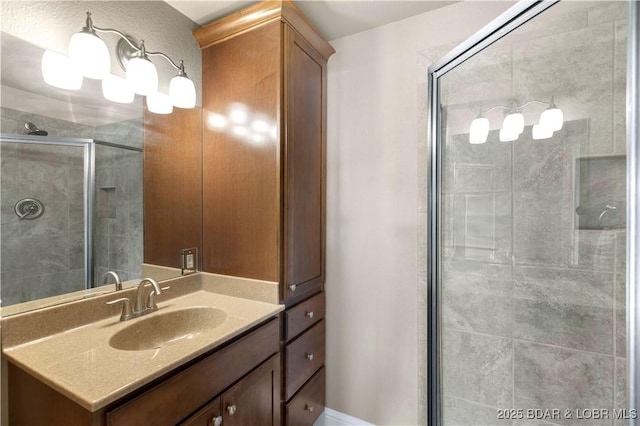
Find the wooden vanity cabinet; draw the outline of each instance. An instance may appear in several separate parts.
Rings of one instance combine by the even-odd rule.
[[[325,371],[324,367],[325,355],[325,293],[320,293],[285,311],[284,318],[284,365],[283,386],[284,424],[288,426],[311,426],[324,409],[325,403]]]
[[[12,364],[8,365],[9,401],[9,425],[14,426],[52,425],[61,426],[136,426],[144,425],[173,426],[178,424],[215,426],[210,420],[221,415],[225,425],[244,424],[279,425],[281,421],[281,394],[280,319],[273,319],[220,348],[95,412],[90,412],[73,401]]]
[[[281,299],[289,306],[321,290],[324,282],[325,221],[326,117],[326,64],[334,50],[319,34],[291,1],[264,1],[198,29],[194,33],[202,49],[203,61],[203,233],[203,271],[281,283]]]

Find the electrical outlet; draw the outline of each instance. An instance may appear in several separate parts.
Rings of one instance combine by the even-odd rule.
[[[181,249],[181,261],[182,275],[185,275],[197,272],[198,268],[197,261],[197,248],[190,248],[186,249]]]

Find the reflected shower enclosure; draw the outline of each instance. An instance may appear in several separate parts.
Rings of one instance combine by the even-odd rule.
[[[627,64],[629,3],[625,2],[541,2],[534,4],[519,3],[475,37],[430,68],[431,177],[430,190],[430,348],[430,425],[628,425],[632,414],[627,399],[627,230]],[[578,419],[582,410],[606,410],[607,417]],[[542,418],[535,414],[559,408],[559,415]]]
[[[0,283],[0,292],[3,306],[54,296],[101,285],[105,271],[114,270],[124,279],[140,278],[140,266],[142,262],[142,149],[89,139],[56,138],[52,137],[2,134],[0,145],[0,195],[1,203],[0,246],[2,257]]]

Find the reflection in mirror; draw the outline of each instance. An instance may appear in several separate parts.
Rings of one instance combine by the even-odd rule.
[[[101,80],[83,79],[81,90],[64,90],[45,83],[41,63],[45,49],[4,31],[1,35],[1,123],[2,141],[0,145],[1,211],[0,240],[1,256],[0,295],[4,315],[68,301],[115,289],[113,276],[105,280],[107,271],[114,271],[126,286],[135,284],[142,276],[163,280],[180,275],[181,270],[173,265],[143,265],[143,147],[144,141],[143,98],[137,95],[131,104],[115,103],[103,98]],[[199,48],[191,36],[192,22],[184,20],[177,41],[193,44],[193,49],[182,49],[181,53],[191,57],[192,75],[199,76]],[[112,2],[96,2],[91,6],[108,11],[104,16],[114,18]],[[176,21],[176,11],[167,6],[158,16]],[[49,25],[52,35],[67,30]],[[143,2],[126,7],[144,10]],[[61,13],[76,12],[66,10],[67,5],[60,5]],[[168,74],[160,65],[159,72]],[[77,11],[80,18],[86,11]],[[198,61],[192,59],[195,51]],[[151,22],[150,26],[163,24]],[[59,7],[49,4],[47,8]]]

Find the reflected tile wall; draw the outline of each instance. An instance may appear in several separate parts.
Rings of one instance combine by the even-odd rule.
[[[0,202],[1,212],[1,261],[2,303],[7,305],[82,289],[84,288],[84,224],[83,181],[84,167],[82,150],[75,147],[54,147],[8,144],[3,144],[1,163],[2,194]],[[118,213],[117,217],[96,224],[96,282],[100,283],[103,275],[108,269],[116,270],[123,280],[139,278],[142,259],[142,153],[108,148],[96,154],[96,176],[98,180],[109,181],[118,192],[114,206]],[[0,130],[5,133],[25,134],[24,122],[33,122],[52,137],[93,138],[140,148],[143,142],[142,118],[96,128],[0,107]],[[12,209],[16,201],[26,197],[34,197],[45,203],[45,214],[37,220],[20,222]]]
[[[94,279],[96,283],[101,283],[106,272],[110,270],[116,272],[122,280],[127,280],[141,278],[141,270],[143,251],[142,178],[142,153],[115,147],[96,145],[96,196],[99,208],[96,209],[94,214],[96,226],[95,231],[94,257],[95,261]],[[129,146],[134,146],[137,142],[132,140]],[[129,130],[125,126],[124,133]]]
[[[445,108],[447,146],[443,152],[442,283],[442,352],[445,425],[499,424],[496,408],[625,408],[625,273],[626,241],[624,229],[578,229],[577,158],[625,154],[626,148],[625,119],[626,75],[626,2],[562,2],[444,76],[441,94]],[[500,143],[497,132],[504,112],[498,110],[487,114],[492,126],[486,145],[468,144],[468,127],[480,108],[535,99],[547,100],[553,95],[565,114],[565,126],[550,139],[532,140],[531,131],[545,105],[529,105],[525,111],[526,130],[516,142]],[[615,425],[614,420],[523,420],[513,425]],[[419,264],[426,264],[426,240],[418,247]],[[437,48],[420,54],[432,60],[439,59]],[[426,198],[421,198],[418,212],[426,212]],[[426,179],[426,169],[420,159],[419,168]]]

